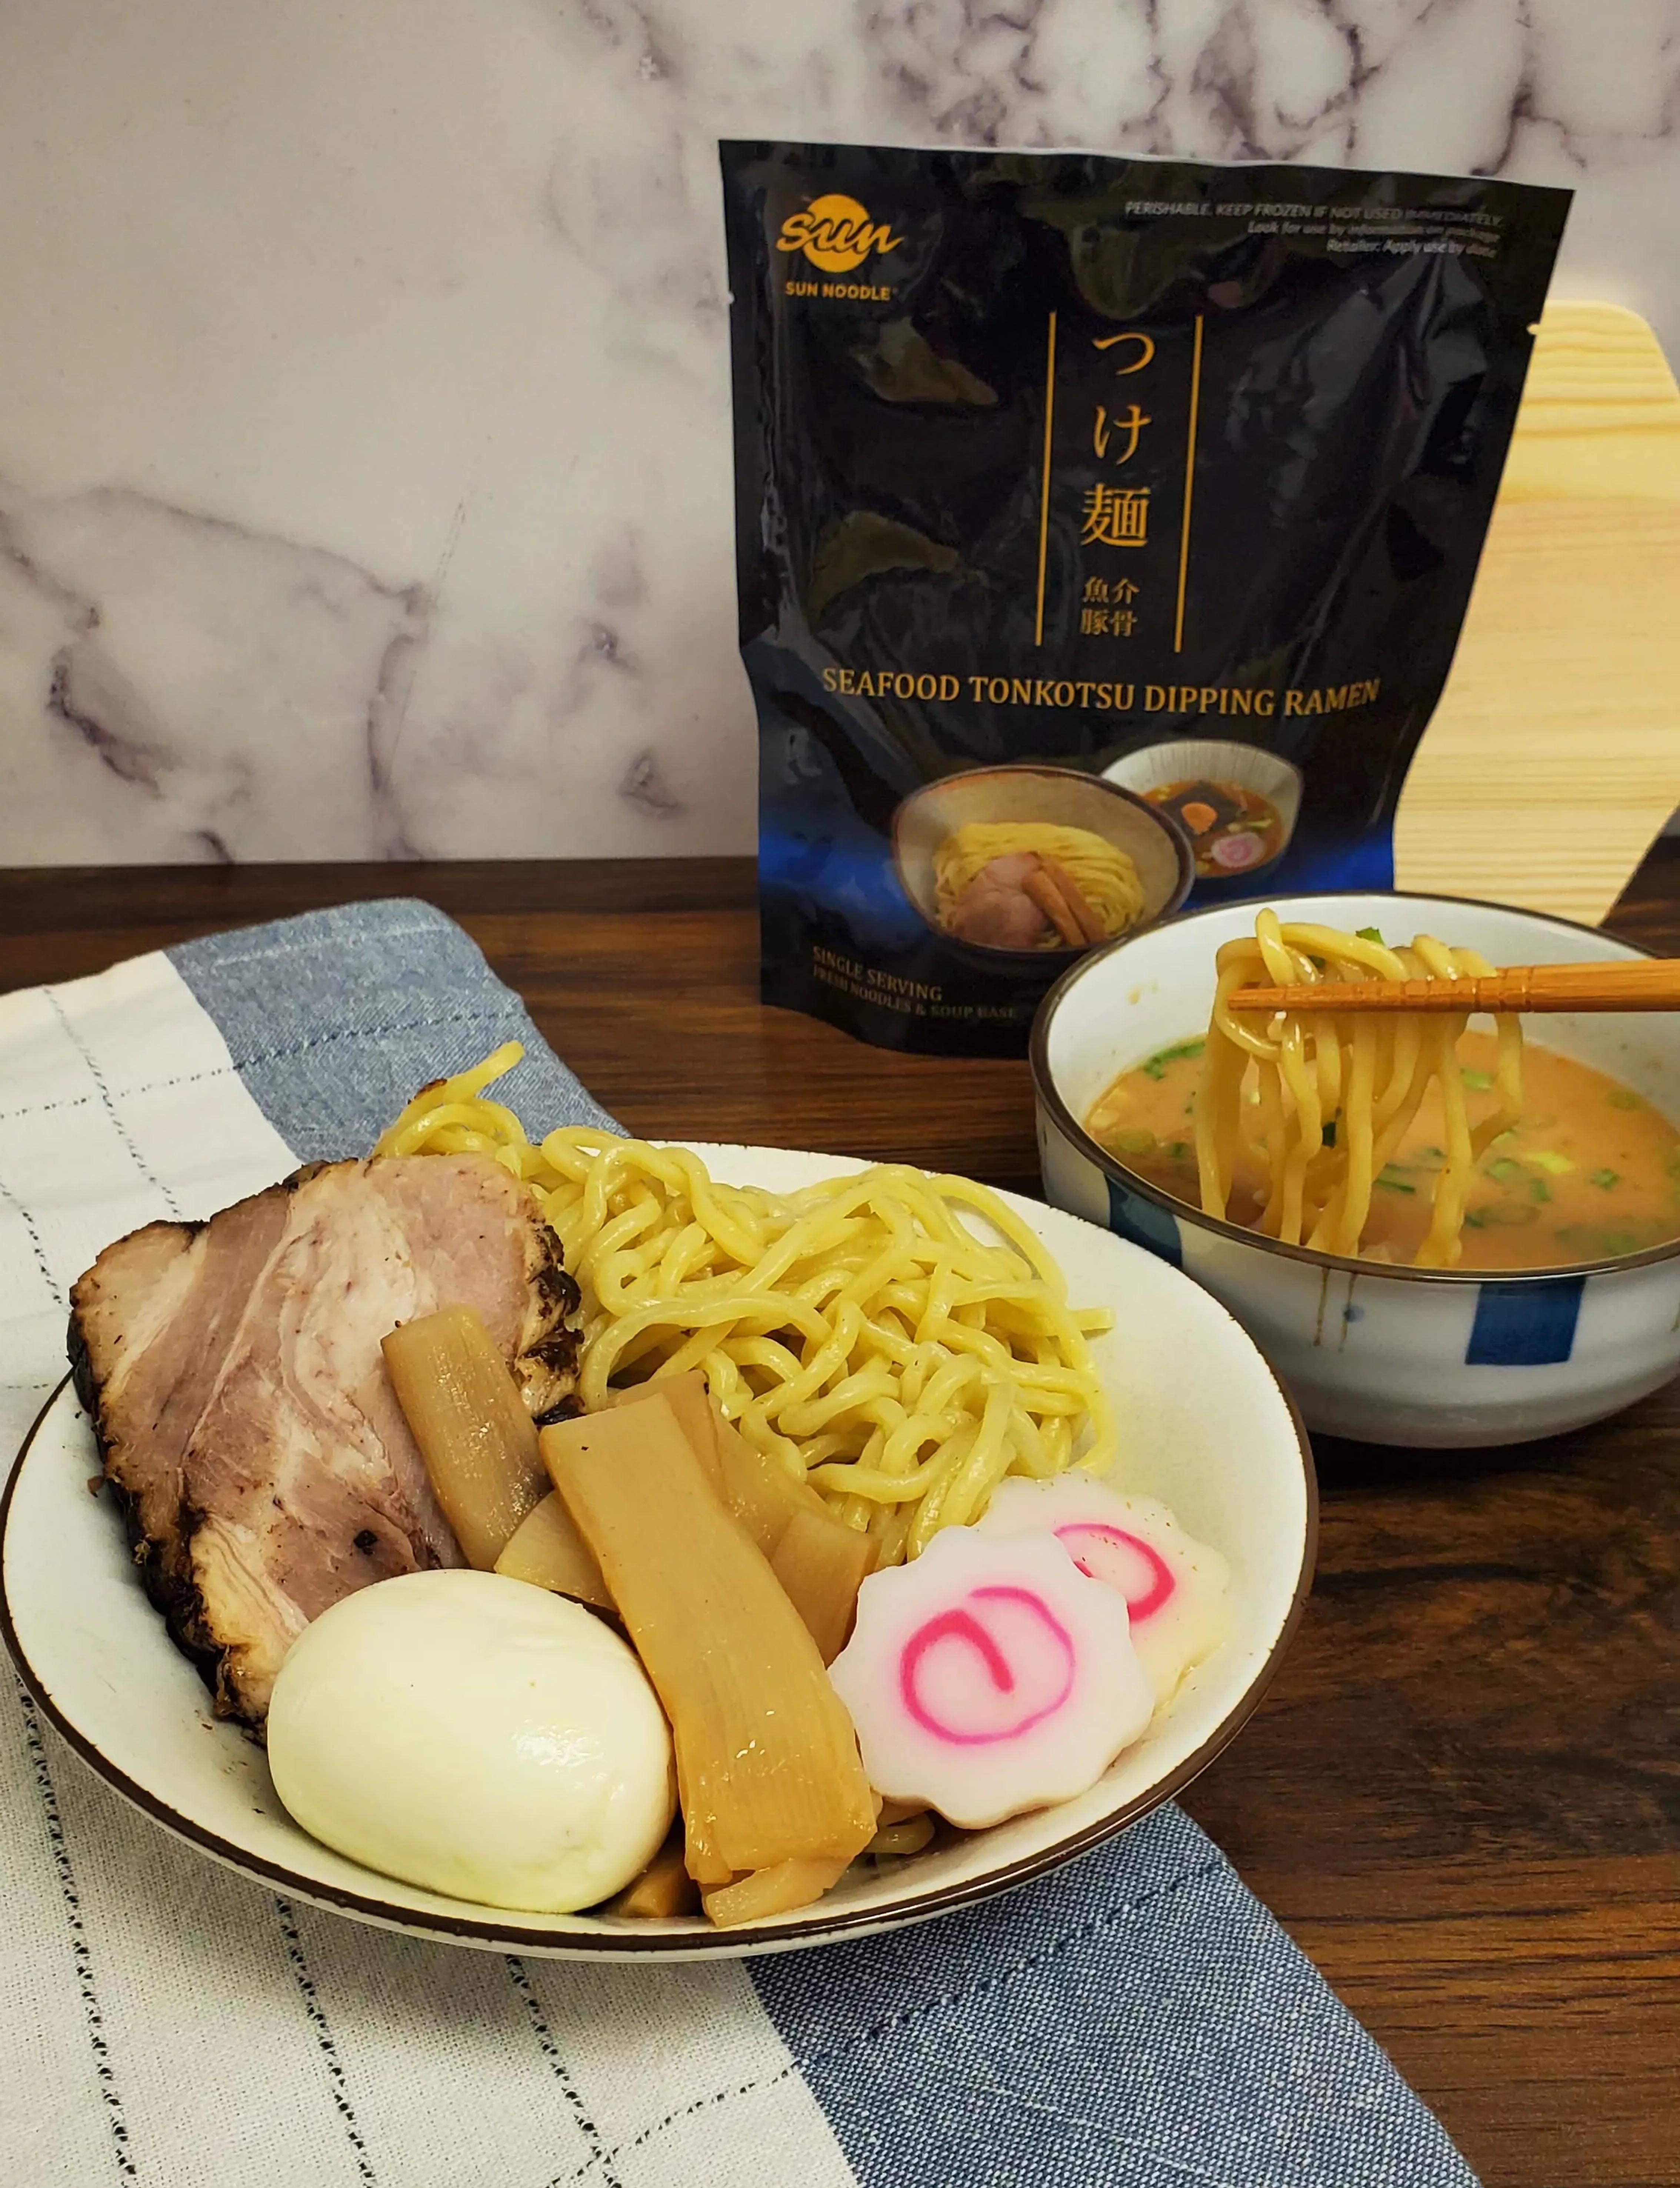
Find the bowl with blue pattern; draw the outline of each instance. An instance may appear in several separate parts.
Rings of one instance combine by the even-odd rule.
[[[1511,1272],[1423,1269],[1348,1258],[1283,1243],[1204,1213],[1129,1170],[1085,1131],[1082,1120],[1118,1074],[1206,1028],[1214,990],[1215,952],[1225,941],[1251,933],[1259,902],[1270,901],[1281,917],[1353,930],[1374,925],[1392,939],[1422,933],[1479,950],[1496,966],[1637,958],[1646,953],[1599,932],[1536,912],[1446,897],[1360,893],[1293,896],[1200,910],[1093,951],[1048,993],[1035,1021],[1031,1051],[1041,1174],[1047,1199],[1164,1258],[1212,1292],[1249,1331],[1291,1388],[1311,1429],[1366,1441],[1437,1447],[1486,1446],[1542,1438],[1606,1417],[1680,1373],[1680,1240],[1608,1260]],[[1680,1018],[1660,1013],[1583,1013],[1527,1020],[1528,1038],[1610,1076],[1680,1124]]]

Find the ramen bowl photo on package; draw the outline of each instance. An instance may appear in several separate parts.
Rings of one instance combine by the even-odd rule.
[[[978,963],[1017,966],[1028,973],[1046,973],[1096,945],[1156,923],[1182,905],[1195,878],[1188,838],[1178,825],[1121,787],[1077,770],[1046,764],[980,769],[943,778],[905,798],[893,819],[892,845],[896,877],[917,914],[957,953]]]
[[[1458,1122],[1487,1120],[1467,1176],[1450,1182],[1437,1089],[1418,1111],[1415,1126],[1367,1181],[1370,1210],[1356,1256],[1265,1234],[1239,1166],[1225,1215],[1209,1211],[1198,1181],[1196,1109],[1219,950],[1254,935],[1256,906],[1249,903],[1200,911],[1092,953],[1063,976],[1041,1006],[1031,1046],[1041,1170],[1048,1198],[1157,1253],[1215,1293],[1248,1328],[1293,1390],[1312,1429],[1365,1440],[1443,1447],[1505,1443],[1549,1435],[1606,1416],[1669,1380],[1680,1362],[1680,1026],[1663,1013],[1553,1015],[1527,1023],[1520,1115],[1493,1116],[1501,1065],[1487,1020],[1474,1020],[1452,1058]],[[1501,966],[1638,957],[1642,953],[1604,934],[1535,913],[1441,897],[1361,894],[1276,899],[1278,919],[1402,946],[1423,934]],[[1423,1266],[1452,1226],[1430,1227],[1431,1200],[1451,1190],[1463,1223],[1445,1266]],[[1243,1125],[1265,1141],[1261,1088],[1244,1081]],[[1335,1147],[1337,1114],[1326,1111],[1322,1161]]]

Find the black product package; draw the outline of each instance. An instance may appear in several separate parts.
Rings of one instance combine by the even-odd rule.
[[[760,881],[764,996],[890,1047],[965,1054],[1020,1053],[1041,995],[1081,947],[1188,901],[1392,884],[1391,818],[1407,765],[1442,687],[1473,584],[1569,194],[1482,179],[1049,155],[756,143],[722,146],[731,306],[740,637],[760,730]]]

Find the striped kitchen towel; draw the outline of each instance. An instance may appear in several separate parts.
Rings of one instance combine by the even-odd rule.
[[[7,1883],[0,1986],[0,2179],[20,2188],[1463,2188],[1473,2178],[1434,2120],[1195,1825],[1170,1807],[1067,1869],[985,1905],[894,1935],[747,1961],[649,1967],[502,1957],[364,1928],[215,1869],[131,1808],[64,1746],[29,1694],[8,1678],[0,1703],[0,1848]],[[202,1215],[310,1159],[362,1151],[419,1084],[517,1035],[528,1051],[505,1091],[529,1123],[605,1119],[458,927],[421,903],[351,906],[143,957],[93,978],[0,998],[0,1433],[11,1450],[62,1373],[68,1287],[108,1241],[152,1218]]]

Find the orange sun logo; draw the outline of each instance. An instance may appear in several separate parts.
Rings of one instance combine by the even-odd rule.
[[[873,223],[866,209],[856,200],[841,194],[829,194],[815,200],[808,208],[785,219],[775,245],[782,252],[802,251],[811,263],[825,272],[841,273],[854,270],[873,252],[883,255],[899,247],[903,239],[893,236],[889,225]]]

